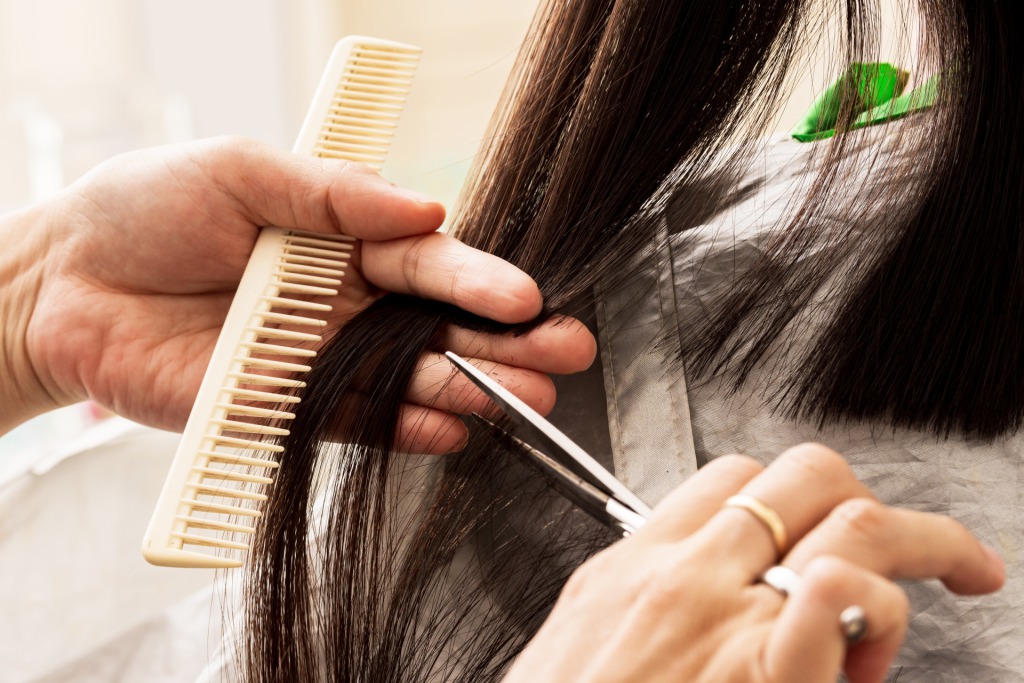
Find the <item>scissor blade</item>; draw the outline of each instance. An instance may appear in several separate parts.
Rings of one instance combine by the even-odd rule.
[[[621,502],[643,517],[651,515],[651,509],[631,491],[583,449],[521,400],[482,372],[457,355],[449,351],[445,356],[509,416],[517,426],[524,428],[554,453],[561,454],[578,464],[587,474],[589,483]]]
[[[578,476],[569,469],[527,443],[504,430],[492,422],[475,413],[470,417],[482,427],[492,433],[500,442],[504,442],[509,449],[520,455],[533,467],[546,477],[552,486],[562,495],[603,524],[623,529],[623,521],[610,514],[609,503],[612,499],[607,494]],[[636,530],[631,527],[625,530],[632,532]]]

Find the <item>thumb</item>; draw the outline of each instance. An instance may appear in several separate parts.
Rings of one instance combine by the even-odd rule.
[[[261,142],[226,138],[211,143],[202,162],[222,187],[237,200],[246,216],[254,224],[327,233],[340,233],[364,240],[381,241],[431,232],[439,228],[445,217],[444,206],[430,198],[393,185],[367,166],[354,162],[298,156]]]

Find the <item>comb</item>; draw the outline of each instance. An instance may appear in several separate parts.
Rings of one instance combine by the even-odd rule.
[[[350,238],[269,227],[261,231],[222,329],[143,542],[142,553],[150,564],[175,567],[222,568],[241,566],[249,546],[283,448],[275,442],[289,433],[285,425],[294,418],[295,392],[306,385],[298,378],[311,369],[307,363],[317,353],[297,345],[317,343],[331,306],[308,299],[337,294],[355,241]],[[385,159],[419,60],[419,48],[379,39],[354,36],[341,40],[333,50],[293,151],[302,155],[361,162],[379,170]]]

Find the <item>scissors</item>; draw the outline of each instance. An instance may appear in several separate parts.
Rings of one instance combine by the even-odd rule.
[[[506,414],[521,432],[525,432],[539,447],[510,434],[478,414],[472,415],[477,422],[505,442],[518,447],[528,460],[547,476],[559,492],[598,520],[628,536],[642,527],[651,515],[651,509],[621,482],[582,448],[526,404],[475,367],[452,352],[446,352],[445,356]],[[758,579],[786,597],[798,588],[803,581],[798,574],[786,566],[775,565],[763,572]],[[849,645],[858,642],[866,633],[867,623],[864,611],[859,605],[850,605],[840,616],[840,626]]]
[[[505,388],[452,352],[446,352],[445,356],[507,415],[526,439],[514,436],[484,417],[474,413],[473,418],[502,441],[518,450],[526,459],[546,476],[561,494],[599,521],[619,531],[625,536],[631,535],[644,525],[652,511],[641,499],[583,449],[557,428]]]

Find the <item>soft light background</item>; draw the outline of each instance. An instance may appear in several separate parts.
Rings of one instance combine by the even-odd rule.
[[[425,56],[384,173],[393,181],[436,196],[452,207],[534,9],[534,0],[0,0],[0,211],[47,198],[103,160],[132,149],[218,135],[245,135],[290,148],[334,41],[347,34],[378,36],[422,46]],[[137,550],[176,439],[116,421],[99,424],[102,414],[92,407],[76,406],[41,418],[0,439],[0,680],[29,681],[72,663],[210,581],[210,574],[148,567]],[[822,86],[834,77],[826,64],[794,75],[800,85],[774,128],[781,132],[792,124]],[[896,22],[891,7],[884,18],[889,26]],[[895,43],[883,46],[882,55],[893,52]]]

